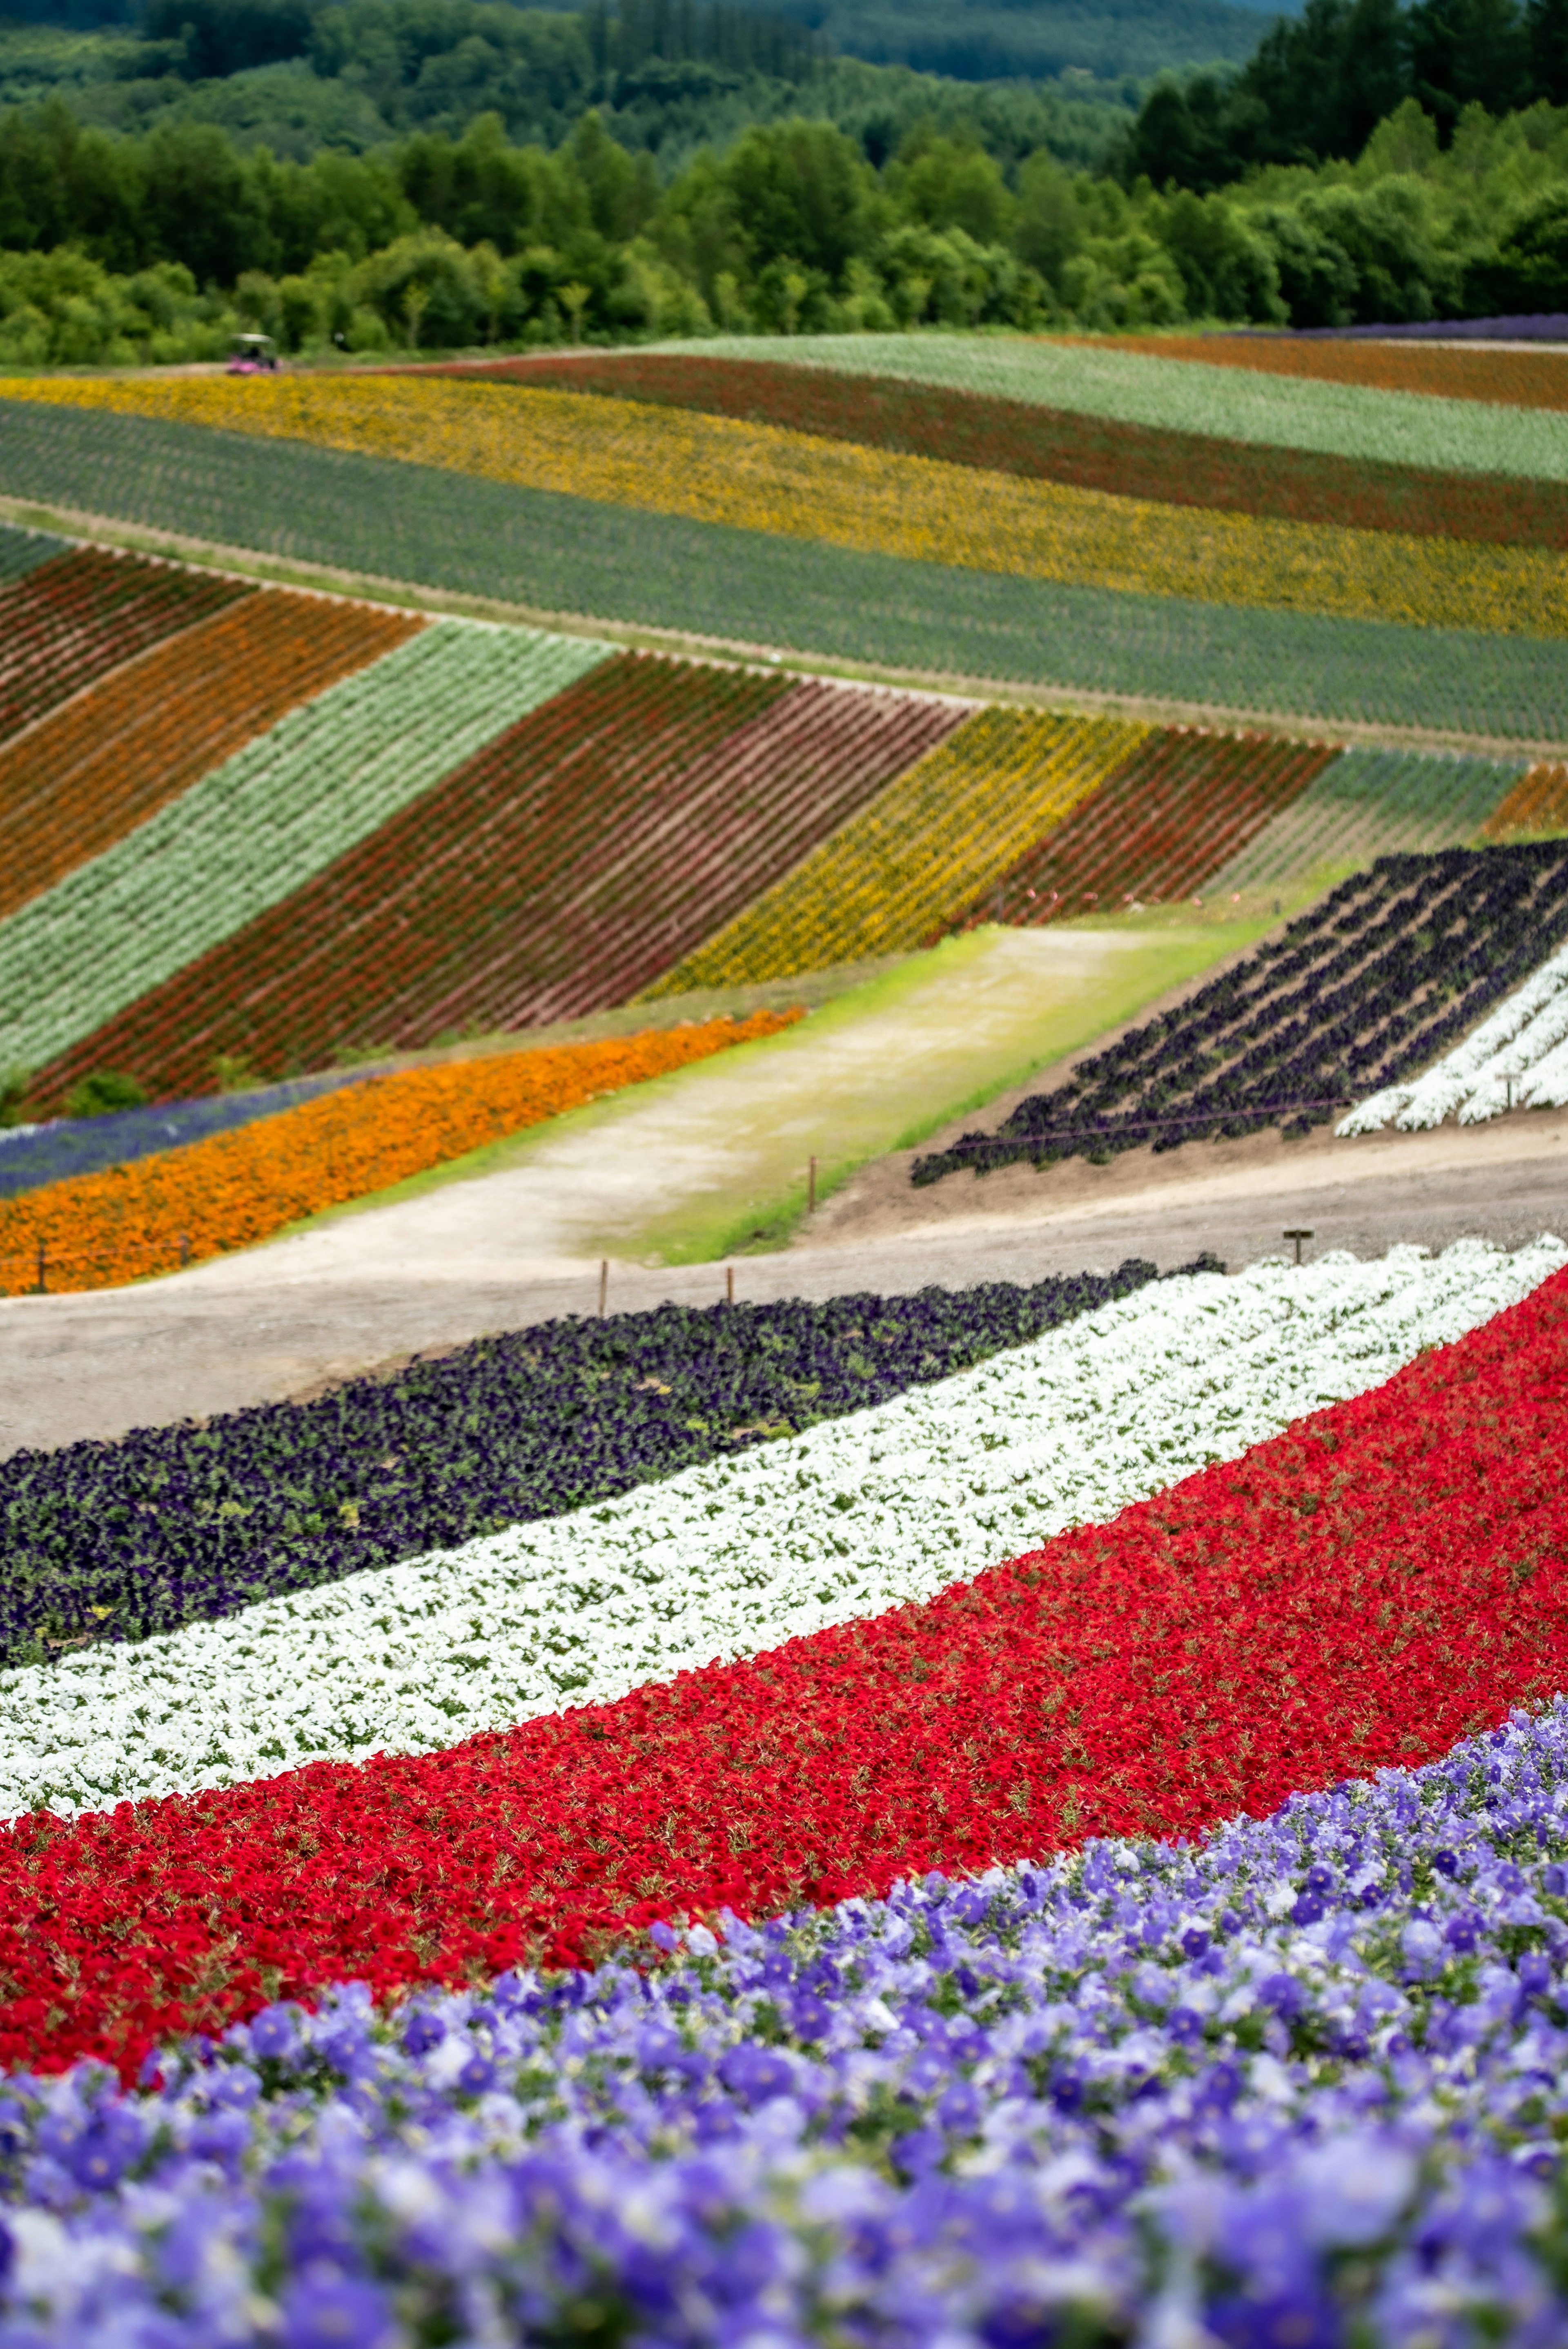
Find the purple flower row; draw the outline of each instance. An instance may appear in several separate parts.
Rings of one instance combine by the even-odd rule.
[[[1568,844],[1553,843],[1387,856],[1345,882],[1274,940],[1197,990],[1187,1001],[1079,1063],[1066,1085],[1025,1099],[995,1133],[965,1133],[951,1148],[915,1160],[911,1180],[923,1186],[965,1167],[979,1174],[1024,1160],[1043,1166],[1076,1154],[1099,1158],[1148,1144],[1161,1152],[1192,1140],[1245,1135],[1276,1123],[1294,1136],[1330,1119],[1337,1108],[1417,1072],[1441,1053],[1568,936]]]
[[[1130,2343],[1185,2349],[1460,2349],[1501,2340],[1541,2349],[1568,2338],[1568,2217],[1559,2149],[1568,2121],[1568,1709],[1562,1701],[1430,1765],[1293,1799],[1271,1819],[1233,1821],[1194,1847],[1094,1841],[1079,1853],[958,1883],[934,1877],[826,1913],[655,1930],[671,1961],[552,1978],[522,1974],[377,2013],[361,1987],[336,1990],[313,2013],[273,2005],[222,2039],[174,2050],[129,2095],[99,2066],[0,2083],[0,2349],[212,2349],[240,2342],[312,2349],[568,2341],[773,2349],[810,2341],[967,2349]]]
[[[0,1532],[8,1568],[0,1588],[0,1662],[40,1662],[87,1639],[134,1640],[532,1519],[552,1517],[781,1433],[880,1402],[1025,1342],[1157,1277],[1152,1263],[1130,1259],[1116,1272],[889,1298],[870,1295],[564,1319],[475,1343],[443,1361],[418,1361],[392,1380],[354,1381],[308,1404],[284,1403],[48,1453],[19,1453],[0,1466]]]

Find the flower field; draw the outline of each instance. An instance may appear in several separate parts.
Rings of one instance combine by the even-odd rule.
[[[129,557],[78,547],[11,575],[0,588],[0,741],[8,738],[145,649],[221,611],[253,592],[239,583]]]
[[[828,826],[951,730],[963,710],[933,698],[786,683],[775,677],[625,657],[601,667],[538,709],[316,874],[146,994],[39,1073],[38,1091],[53,1099],[95,1065],[145,1070],[162,1090],[197,1089],[220,1050],[268,1069],[321,1061],[342,1046],[423,1046],[462,1026],[498,1029],[542,1024],[624,1000],[795,858]]]
[[[0,879],[0,920],[118,842],[292,709],[376,659],[415,633],[418,624],[388,612],[276,591],[251,595],[150,649],[0,748],[0,816],[7,854]]]
[[[1352,747],[1328,765],[1234,857],[1212,874],[1208,885],[1214,893],[1267,886],[1321,872],[1332,873],[1395,852],[1427,852],[1498,835],[1498,821],[1523,786],[1520,762]],[[1567,827],[1545,820],[1532,828],[1541,833]]]
[[[506,601],[540,612],[599,616],[710,637],[729,647],[780,647],[917,674],[968,691],[986,678],[1201,705],[1248,723],[1267,713],[1304,729],[1337,718],[1543,746],[1568,740],[1568,648],[1561,639],[1414,627],[1054,583],[882,554],[615,506],[423,465],[105,411],[12,400],[5,414],[4,484],[14,494],[357,574]],[[871,338],[891,369],[975,367],[974,346],[942,337]],[[1190,382],[1191,367],[1157,369],[1155,422],[1172,381]],[[1089,380],[1065,405],[1091,413],[1105,387]],[[985,341],[980,352],[1027,361],[1034,347]],[[1191,429],[1213,429],[1212,400],[1192,404]],[[1213,370],[1230,386],[1258,384],[1237,370]],[[1490,411],[1450,402],[1468,422]],[[1112,352],[1124,367],[1153,364]]]
[[[1176,1007],[1079,1063],[1065,1086],[1025,1099],[994,1133],[974,1133],[914,1162],[912,1179],[920,1186],[967,1167],[977,1174],[1023,1161],[1045,1167],[1068,1155],[1104,1155],[1149,1144],[1158,1153],[1191,1141],[1282,1128],[1288,1135],[1326,1122],[1335,1110],[1415,1078],[1534,970],[1568,933],[1568,843],[1379,858],[1368,872],[1355,874],[1269,942]]]
[[[1139,1265],[1107,1281],[557,1323],[322,1399],[0,1465],[15,1575],[5,1593],[9,1668],[0,1674],[0,2340],[9,2349],[590,2337],[719,2348],[740,2338],[1014,2343],[1554,2341],[1560,2330],[1558,2170],[1568,1930],[1562,1495],[1568,1248],[1546,1238],[1511,1257],[1480,1245],[1154,1278]]]
[[[524,488],[896,557],[1077,585],[1403,625],[1555,637],[1568,636],[1568,599],[1558,563],[1547,550],[1349,529],[1117,497],[648,403],[427,376],[298,378],[254,382],[224,378],[35,380],[6,395],[48,398],[217,429],[297,439],[335,449],[490,476]]]
[[[952,922],[975,894],[1004,874],[1022,846],[1055,826],[1079,801],[1101,789],[1148,730],[1113,719],[1082,719],[994,708],[975,715],[802,860],[799,864],[645,992],[651,998],[693,988],[753,981],[917,947]]]
[[[0,586],[8,585],[26,577],[29,573],[68,551],[67,542],[45,532],[18,528],[0,523]]]
[[[1480,829],[1487,838],[1502,841],[1550,834],[1568,829],[1568,768],[1559,762],[1541,762],[1529,769],[1491,812]]]
[[[929,384],[845,376],[766,359],[715,360],[688,352],[630,350],[570,357],[450,363],[430,372],[586,392],[696,410],[1126,496],[1305,522],[1353,523],[1357,528],[1557,548],[1568,545],[1568,492],[1561,482],[1455,472],[1226,440],[1200,432],[1167,430]]]
[[[80,1118],[47,1120],[0,1130],[0,1200],[62,1179],[120,1165],[250,1122],[343,1085],[361,1081],[368,1071],[351,1068],[324,1071],[273,1084]]]
[[[1456,1113],[1460,1123],[1485,1122],[1512,1107],[1561,1106],[1568,1098],[1568,955],[1561,947],[1512,994],[1461,1041],[1409,1083],[1385,1088],[1360,1103],[1336,1128],[1342,1135],[1377,1131],[1392,1124],[1406,1131],[1431,1128]]]
[[[1163,336],[1115,337],[1115,347],[1143,352],[1159,358],[1239,367],[1269,374],[1552,411],[1568,410],[1568,382],[1555,355],[1506,348],[1400,344],[1377,340],[1320,341],[1284,336]]]
[[[1119,904],[1180,897],[1202,884],[1339,755],[1329,746],[1178,727],[1151,733],[1120,762],[1098,792],[1009,867],[989,901],[974,905],[970,918],[992,917],[1031,925]]]
[[[237,1127],[104,1170],[45,1185],[0,1203],[0,1288],[77,1290],[114,1286],[258,1243],[304,1217],[381,1189],[626,1084],[641,1081],[729,1047],[775,1033],[799,1014],[762,1011],[740,1022],[727,1019],[621,1039],[542,1048],[375,1076]]]
[[[459,622],[436,622],[287,715],[136,828],[0,924],[0,1062],[39,1069],[263,909],[281,900],[459,765],[480,747],[605,657],[603,647]],[[337,779],[331,793],[321,790],[325,774]]]

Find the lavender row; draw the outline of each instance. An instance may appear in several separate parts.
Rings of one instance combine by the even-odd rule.
[[[1240,1136],[1274,1125],[1295,1136],[1330,1120],[1338,1107],[1417,1072],[1444,1050],[1568,936],[1568,844],[1550,841],[1511,847],[1389,855],[1346,881],[1273,942],[1240,961],[1176,1008],[1079,1063],[1066,1085],[1026,1099],[994,1133],[966,1133],[951,1148],[915,1160],[911,1180],[923,1186],[965,1167],[980,1174],[1025,1159],[1042,1167],[1076,1154],[1099,1160],[1145,1143],[1161,1152],[1191,1140]]]
[[[1131,2341],[1174,2349],[1460,2349],[1487,2341],[1545,2349],[1568,2334],[1568,2220],[1560,2144],[1568,2128],[1568,1712],[1560,1700],[1430,1766],[1294,1798],[1270,1820],[1238,1819],[1195,1847],[1097,1840],[1078,1854],[956,1884],[934,1876],[828,1913],[654,1930],[674,1961],[552,1978],[520,1973],[377,2013],[362,1987],[338,1989],[312,2014],[287,2004],[150,2064],[135,2094],[97,2065],[0,2084],[0,2349],[203,2349],[259,2341],[305,2349],[577,2341],[661,2349],[835,2341],[877,2349],[1105,2349]]]
[[[0,1466],[0,1662],[39,1662],[93,1640],[134,1640],[530,1520],[552,1517],[774,1435],[872,1405],[1025,1342],[1157,1277],[1153,1264],[1130,1258],[1116,1272],[889,1298],[865,1294],[829,1301],[660,1309],[596,1320],[571,1318],[474,1343],[443,1361],[418,1361],[389,1381],[359,1380],[306,1404],[284,1403],[46,1454],[21,1452]]]
[[[106,1170],[249,1124],[323,1093],[362,1081],[371,1071],[359,1069],[318,1073],[247,1091],[150,1105],[0,1132],[0,1198],[13,1197],[52,1182]]]

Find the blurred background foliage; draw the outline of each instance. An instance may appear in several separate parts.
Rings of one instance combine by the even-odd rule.
[[[1080,20],[1075,0],[1012,9],[787,0],[768,12],[712,0],[593,0],[587,7],[521,8],[505,0],[19,0],[36,18],[0,26],[0,365],[127,363],[215,357],[237,325],[263,328],[291,352],[521,347],[676,336],[950,326],[1128,328],[1206,319],[1313,326],[1568,308],[1568,0],[1308,0],[1301,16],[1266,18],[1217,0],[1160,0]]]

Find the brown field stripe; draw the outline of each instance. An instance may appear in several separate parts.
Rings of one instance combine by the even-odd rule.
[[[783,363],[634,352],[624,355],[451,365],[426,371],[625,398],[740,419],[986,470],[1187,506],[1482,543],[1568,548],[1568,484],[1456,474],[1376,460],[1271,448],[1200,434],[1162,430],[935,388],[853,378]]]
[[[8,849],[0,874],[0,919],[121,838],[294,707],[386,653],[418,629],[418,620],[271,589],[253,595],[141,654],[0,749],[0,829]]]

